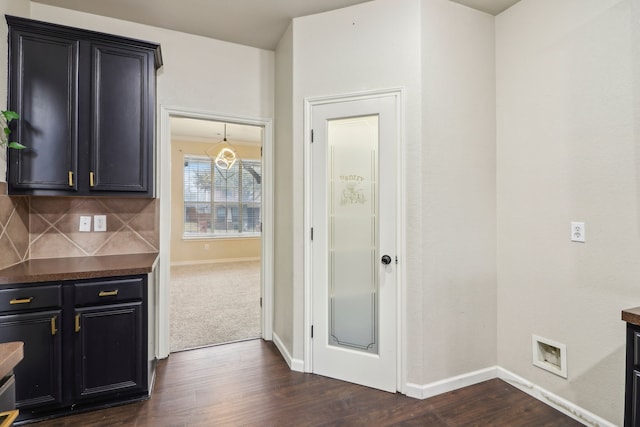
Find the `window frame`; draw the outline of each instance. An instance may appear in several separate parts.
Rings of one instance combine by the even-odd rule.
[[[260,238],[262,234],[261,230],[257,231],[242,231],[240,224],[244,223],[245,216],[243,212],[251,208],[258,208],[257,223],[253,226],[262,227],[262,159],[251,159],[238,160],[234,166],[238,174],[237,197],[236,201],[228,201],[228,188],[224,190],[227,194],[225,201],[216,201],[216,194],[215,179],[221,171],[216,167],[214,160],[209,157],[196,154],[185,154],[183,158],[182,183],[183,187],[182,206],[183,215],[182,222],[182,240],[244,239],[249,238]],[[188,162],[197,162],[209,164],[210,183],[204,194],[208,194],[208,200],[187,200],[187,184],[186,169]],[[259,200],[255,201],[255,190],[251,201],[243,200],[243,187],[242,183],[246,164],[260,169]],[[187,231],[187,209],[194,206],[203,205],[208,206],[208,232],[194,231]],[[232,231],[218,231],[216,227],[216,210],[221,208],[236,209],[237,213],[238,230]],[[203,214],[195,213],[196,218]],[[196,190],[195,194],[199,193],[203,190]],[[252,182],[251,186],[255,187],[256,183]],[[228,211],[225,217],[229,215]]]

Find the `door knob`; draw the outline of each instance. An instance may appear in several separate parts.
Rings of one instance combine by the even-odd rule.
[[[388,265],[390,264],[392,260],[390,256],[388,255],[383,255],[381,259],[382,264],[384,265]]]

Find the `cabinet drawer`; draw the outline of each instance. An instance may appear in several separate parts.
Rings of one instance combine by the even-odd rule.
[[[52,307],[61,307],[62,303],[61,298],[61,285],[50,285],[48,286],[27,286],[19,288],[5,289],[0,289],[0,312],[7,312],[28,310]]]
[[[74,285],[75,291],[75,305],[87,305],[104,304],[122,301],[141,300],[143,296],[143,277],[131,278],[117,280],[110,280],[86,283],[78,283]]]

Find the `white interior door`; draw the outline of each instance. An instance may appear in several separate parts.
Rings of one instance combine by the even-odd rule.
[[[397,135],[396,96],[382,96],[312,106],[311,117],[313,140],[311,151],[311,190],[313,239],[311,243],[312,311],[313,336],[312,341],[312,372],[392,392],[397,391],[397,309],[396,240],[397,184],[396,157]]]

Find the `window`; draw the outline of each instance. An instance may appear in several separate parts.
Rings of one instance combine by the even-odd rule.
[[[246,236],[257,235],[261,234],[261,162],[257,160],[239,160],[228,170],[217,168],[211,158],[196,156],[185,156],[184,167],[184,237]]]

